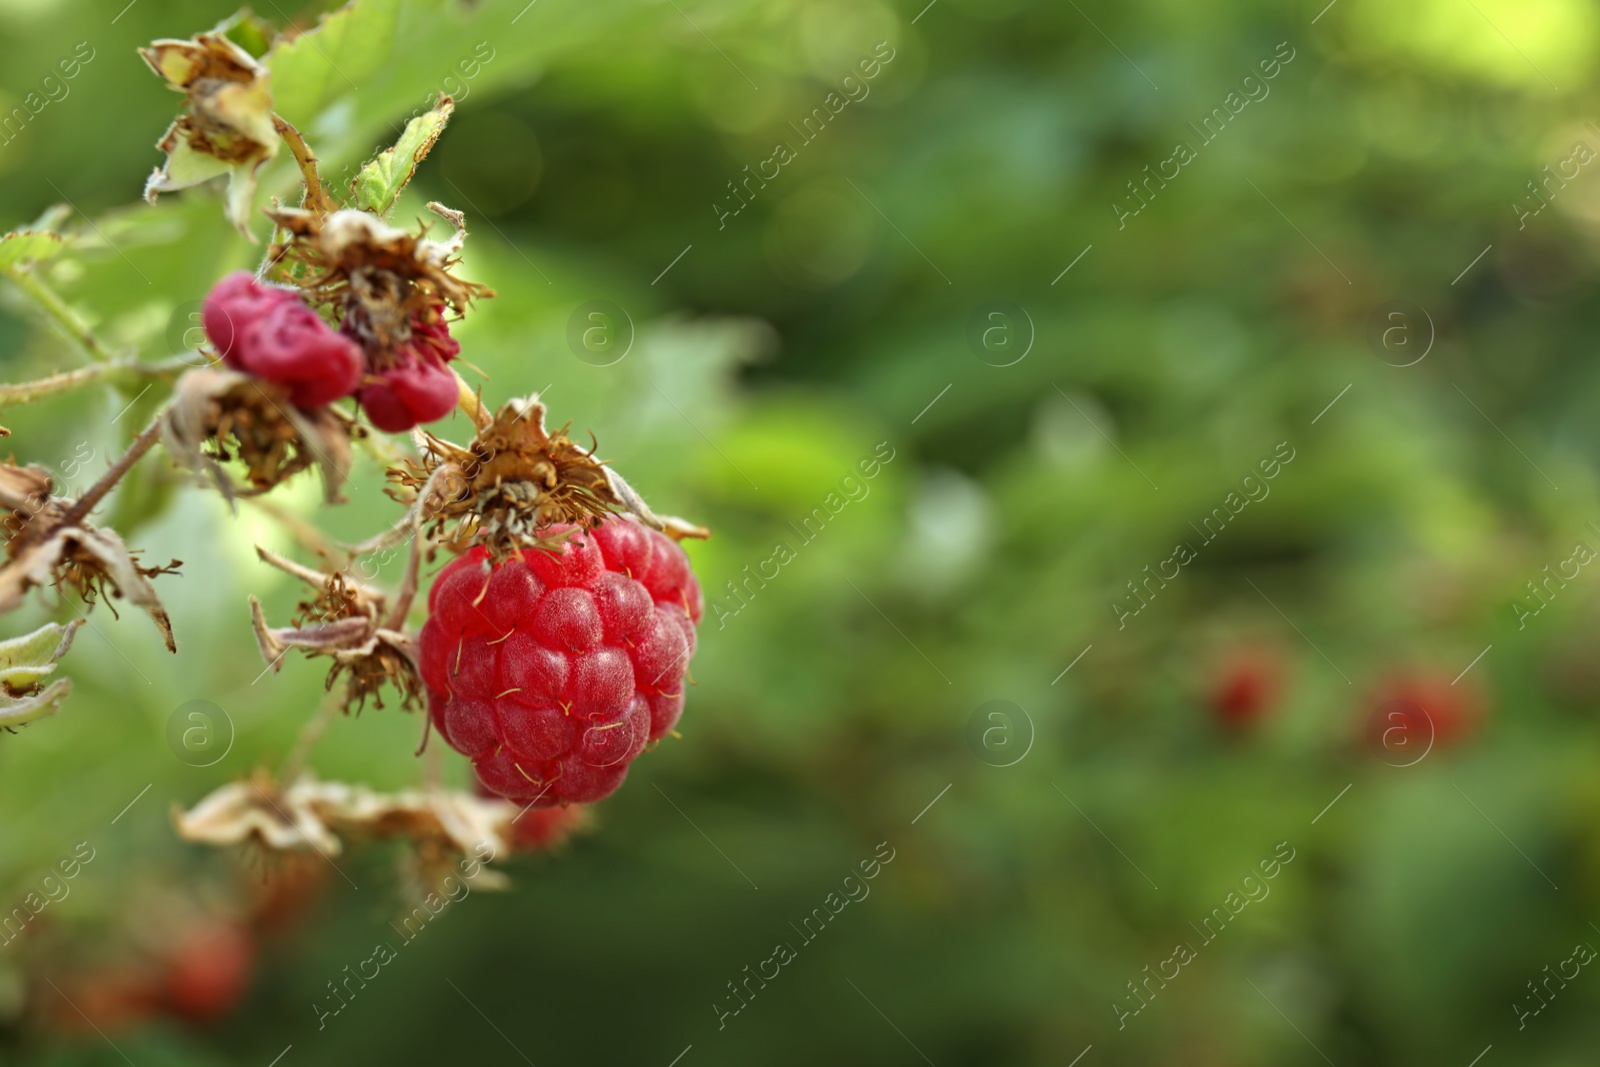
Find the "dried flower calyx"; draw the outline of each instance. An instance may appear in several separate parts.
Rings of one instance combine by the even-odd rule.
[[[300,611],[290,627],[270,628],[258,599],[250,596],[253,622],[261,653],[275,672],[290,649],[299,649],[311,656],[327,656],[335,660],[326,681],[329,691],[343,673],[349,676],[344,708],[361,707],[370,696],[378,708],[384,707],[380,690],[387,681],[400,692],[402,707],[416,706],[422,694],[414,637],[402,629],[416,589],[416,554],[391,610],[386,595],[337,571],[330,574],[314,571],[258,547],[259,558],[318,589],[315,598],[300,603]]]
[[[449,240],[435,241],[397,228],[362,210],[344,209],[328,213],[304,209],[279,208],[268,213],[287,236],[271,250],[279,260],[278,277],[300,287],[308,303],[328,309],[341,334],[356,344],[363,354],[363,371],[356,396],[376,427],[394,433],[446,416],[457,405],[458,379],[448,365],[461,348],[450,335],[446,315],[462,316],[474,299],[494,295],[486,287],[454,277],[453,271],[465,236],[461,214],[431,203],[429,208],[452,224],[454,232]]]
[[[247,220],[255,189],[255,171],[276,153],[279,141],[273,122],[269,70],[222,32],[211,31],[187,40],[161,39],[138,51],[151,67],[175,89],[186,93],[186,110],[171,125],[156,146],[167,155],[166,162],[151,174],[144,193],[153,203],[158,193],[183,189],[224,174],[230,175],[227,211],[230,221],[248,235]]]
[[[170,620],[149,579],[159,574],[175,573],[180,564],[176,559],[162,567],[144,567],[113,530],[93,526],[84,519],[96,499],[92,493],[77,501],[51,495],[53,483],[47,471],[37,466],[20,467],[8,462],[0,465],[0,507],[10,512],[3,522],[6,533],[6,562],[0,568],[0,613],[19,607],[29,588],[71,586],[90,604],[97,599],[120,598],[146,611],[159,627],[169,651],[176,651]]]
[[[475,299],[494,295],[488,288],[452,275],[466,236],[462,214],[431,203],[430,208],[455,228],[450,239],[438,241],[394,227],[371,214],[355,209],[342,209],[326,215],[298,208],[277,208],[267,213],[288,236],[270,249],[270,258],[282,257],[275,275],[300,287],[311,303],[335,305],[343,310],[338,317],[368,352],[390,352],[411,338],[412,320],[444,309],[461,316]]]
[[[565,538],[544,533],[558,523],[589,527],[615,513],[631,514],[646,525],[678,538],[710,536],[707,531],[678,519],[657,517],[618,473],[569,438],[567,426],[551,434],[544,426],[545,406],[535,397],[506,403],[468,446],[462,447],[428,434],[422,462],[391,469],[389,476],[401,486],[414,491],[427,527],[458,553],[481,543],[496,563],[524,549],[554,549]]]
[[[328,501],[335,502],[351,462],[351,437],[359,431],[349,416],[329,405],[307,410],[293,405],[287,388],[259,378],[222,367],[193,369],[180,377],[162,427],[164,440],[171,454],[190,469],[209,473],[225,497],[259,495],[312,464],[321,467]],[[244,465],[249,487],[238,487],[220,464],[237,458]]]

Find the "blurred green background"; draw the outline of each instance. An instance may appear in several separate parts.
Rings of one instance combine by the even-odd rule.
[[[352,847],[293,923],[253,933],[242,999],[204,1024],[126,1006],[123,985],[283,873],[177,840],[170,813],[257,767],[277,767],[322,699],[323,665],[298,660],[263,678],[245,597],[287,619],[301,591],[254,559],[253,544],[295,551],[271,517],[185,486],[158,454],[100,512],[152,560],[184,559],[181,576],[156,579],[175,621],[175,658],[139,612],[95,609],[63,667],[78,688],[62,713],[0,740],[0,909],[19,902],[83,840],[95,855],[25,937],[0,947],[0,1059],[29,1064],[505,1063],[1238,1065],[1592,1063],[1600,977],[1570,973],[1575,944],[1600,944],[1599,578],[1569,560],[1600,543],[1594,409],[1600,185],[1574,145],[1600,150],[1594,73],[1600,13],[1584,0],[1079,0],[586,0],[360,0],[324,71],[278,96],[340,182],[440,90],[460,109],[395,216],[409,222],[433,199],[467,212],[464,273],[499,292],[456,331],[491,403],[538,390],[660,509],[711,525],[714,539],[687,546],[709,600],[680,737],[642,756],[586,836],[508,864],[515,888],[456,904],[322,1028],[313,1006],[409,905],[399,845]],[[94,53],[62,95],[0,141],[0,202],[8,229],[66,202],[81,240],[44,273],[109,342],[156,361],[181,352],[188,312],[219,276],[260,256],[223,221],[214,188],[140,203],[156,140],[181,105],[133,52],[140,43],[204,30],[234,9],[197,0],[0,0],[0,113],[12,112],[81,41]],[[9,450],[81,492],[164,399],[129,387],[5,410]],[[311,762],[319,775],[396,790],[421,782],[420,715],[391,707],[336,721]],[[325,508],[309,474],[273,498],[351,541],[399,516],[364,458],[343,507]],[[80,357],[3,283],[0,357],[12,382],[79,365]],[[236,736],[215,766],[189,767],[167,743],[173,709],[194,699],[222,707]],[[568,345],[573,314],[593,300],[623,309],[633,343],[616,363]],[[895,858],[813,943],[794,928],[884,841]],[[803,548],[791,530],[881,446],[894,459]],[[787,940],[799,955],[735,1017],[730,987]],[[739,606],[726,589],[782,541],[798,556]],[[731,192],[781,141],[796,149],[775,179]],[[5,620],[4,637],[77,612],[40,603]],[[265,2],[258,15],[308,28],[326,8]],[[808,142],[793,127],[844,92],[856,95]],[[262,172],[262,194],[295,192],[282,158]],[[1219,907],[1239,912],[1210,943],[1200,924]],[[1268,883],[1245,879],[1276,853],[1293,856]],[[1230,120],[1209,144],[1196,127],[1216,108]],[[889,52],[864,91],[843,79]]]

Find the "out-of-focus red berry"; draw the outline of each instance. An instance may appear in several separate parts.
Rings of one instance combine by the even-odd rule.
[[[589,811],[584,805],[573,804],[565,807],[537,808],[524,811],[512,824],[512,845],[518,851],[542,851],[558,847],[576,830],[580,828],[588,821]]]
[[[202,1023],[217,1020],[235,1007],[247,990],[255,962],[255,947],[253,939],[244,927],[224,922],[208,922],[185,931],[167,959],[165,1005],[172,1013],[190,1021]]]
[[[1283,668],[1277,657],[1259,650],[1234,652],[1226,658],[1214,681],[1210,699],[1212,711],[1218,723],[1227,729],[1241,731],[1255,726],[1276,706],[1283,688]]]
[[[1393,758],[1419,759],[1433,747],[1443,747],[1461,742],[1474,732],[1481,721],[1482,711],[1476,692],[1465,682],[1453,685],[1444,675],[1424,672],[1407,672],[1390,675],[1376,687],[1367,707],[1365,730],[1366,741],[1373,749]]]

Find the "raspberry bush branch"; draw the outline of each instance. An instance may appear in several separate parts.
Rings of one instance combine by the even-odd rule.
[[[303,182],[302,208],[321,213],[329,213],[338,207],[324,189],[318,171],[318,161],[297,129],[281,117],[275,114],[271,116],[275,129],[289,147],[302,174]],[[266,274],[265,264],[258,274]]]
[[[276,88],[305,104],[293,72],[307,70],[318,29],[283,38],[259,20],[241,16],[188,39],[160,39],[139,52],[184,102],[156,147],[165,155],[145,186],[146,198],[227,177],[224,216],[251,241],[257,173],[286,147],[302,186],[296,207],[273,198],[259,209],[271,226],[261,267],[216,278],[202,306],[205,366],[191,358],[147,364],[114,354],[33,267],[70,244],[48,225],[0,238],[0,270],[60,328],[91,364],[0,389],[0,406],[146,379],[172,386],[157,415],[102,478],[75,499],[54,495],[53,477],[39,465],[0,464],[0,506],[9,509],[7,557],[0,569],[0,613],[19,606],[31,588],[69,586],[90,603],[109,596],[145,609],[175,651],[172,626],[150,580],[179,566],[145,567],[114,530],[88,521],[109,492],[160,442],[171,462],[190,473],[179,489],[216,490],[228,503],[253,498],[320,562],[313,567],[258,546],[257,559],[308,588],[287,625],[272,626],[260,597],[248,595],[252,627],[269,674],[281,671],[291,651],[331,661],[325,688],[344,691],[318,702],[275,779],[262,772],[219,789],[177,820],[189,840],[335,854],[343,837],[406,835],[423,867],[482,842],[548,844],[582,821],[576,810],[519,821],[519,811],[592,804],[620,787],[630,763],[678,723],[703,600],[680,540],[709,535],[702,527],[657,513],[567,425],[549,431],[537,396],[489,405],[452,367],[462,351],[450,330],[494,292],[459,274],[468,231],[463,213],[433,201],[411,225],[387,220],[450,120],[456,102],[446,93],[358,171],[346,190],[328,186],[311,142],[274,107]],[[392,695],[404,709],[425,707],[423,750],[431,729],[474,765],[476,791],[442,790],[437,744],[421,768],[426,790],[388,794],[315,778],[311,759],[332,718]],[[342,503],[356,445],[379,459],[401,518],[366,541],[344,545],[267,495],[311,467],[319,468],[328,504]],[[71,684],[50,677],[77,624],[23,636],[15,671],[0,642],[0,727],[34,720],[57,709]],[[425,428],[460,409],[472,436],[459,445]],[[426,591],[425,622],[411,621],[427,562],[443,566]],[[378,568],[403,549],[405,565],[392,588],[375,582]],[[323,129],[303,107],[287,108],[306,129]]]
[[[0,272],[50,318],[78,351],[93,363],[113,364],[119,361],[117,355],[107,348],[74,310],[32,269],[16,266],[7,266]]]
[[[191,364],[181,357],[160,363],[147,363],[135,360],[96,363],[89,366],[61,372],[36,381],[21,383],[0,383],[0,407],[25,404],[71,391],[104,379],[122,379],[133,380],[146,377],[170,382]]]
[[[62,519],[63,524],[76,524],[85,519],[104,497],[155,444],[162,428],[162,419],[160,416],[138,435],[122,457],[103,475],[75,502]]]

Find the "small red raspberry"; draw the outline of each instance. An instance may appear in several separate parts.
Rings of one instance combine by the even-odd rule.
[[[1457,686],[1441,674],[1421,672],[1393,675],[1382,682],[1372,696],[1366,715],[1366,738],[1370,746],[1379,753],[1420,758],[1434,746],[1449,747],[1464,741],[1476,731],[1484,714],[1476,692],[1467,684]]]
[[[226,366],[289,387],[291,403],[304,408],[319,407],[350,394],[361,380],[361,349],[331,328],[292,291],[260,284],[249,271],[237,271],[221,279],[208,295],[202,309],[202,325]]]
[[[436,311],[430,316],[417,316],[412,323],[412,337],[397,347],[392,365],[368,374],[367,383],[357,393],[357,399],[375,427],[386,432],[402,432],[422,423],[434,421],[448,415],[458,404],[459,388],[456,376],[446,365],[459,354],[460,346],[450,335],[447,324]]]
[[[255,944],[249,932],[241,926],[218,922],[203,924],[188,932],[172,951],[167,961],[166,1004],[171,1013],[192,1022],[203,1023],[215,1021],[233,1009],[248,990],[255,962]]]
[[[1282,669],[1277,657],[1262,651],[1248,650],[1234,653],[1228,657],[1214,684],[1211,696],[1212,711],[1218,724],[1231,731],[1245,731],[1259,724],[1277,704],[1282,688]]]
[[[551,526],[547,534],[571,533],[560,552],[530,550],[494,566],[480,546],[442,569],[429,594],[430,616],[419,635],[420,666],[435,724],[448,743],[473,760],[479,779],[492,793],[539,807],[597,801],[619,788],[634,757],[673,728],[683,709],[685,678],[702,609],[701,593],[683,550],[667,536],[629,520],[610,519],[588,532],[569,525]]]

